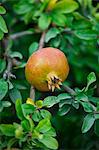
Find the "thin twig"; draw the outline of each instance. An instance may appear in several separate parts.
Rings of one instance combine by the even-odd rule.
[[[76,92],[68,86],[66,85],[62,85],[61,87],[67,92],[71,95],[73,96],[76,95]]]
[[[34,86],[31,86],[30,91],[30,98],[34,100],[35,100],[35,90]]]
[[[44,31],[41,36],[39,44],[39,49],[43,48],[44,47],[44,43],[46,31]]]
[[[25,35],[30,35],[34,33],[30,31],[23,31],[21,32],[20,32],[10,35],[10,39],[16,40],[14,39],[21,37]]]
[[[10,72],[12,72],[13,62],[12,58],[8,57],[6,57],[7,61],[8,62],[7,67],[3,75],[4,80],[5,79],[15,78],[17,77]]]
[[[12,66],[12,60],[8,55],[8,48],[7,50],[8,44],[8,39],[4,39],[3,41],[3,45],[5,50],[5,52],[4,56],[8,63],[7,62],[7,67],[3,74],[3,78],[6,79],[10,79],[10,77],[14,77],[15,79],[15,77],[11,72],[13,64]]]
[[[7,79],[10,79],[10,77],[15,78],[15,77],[16,76],[11,73],[13,65],[16,66],[21,63],[14,58],[10,58],[12,57],[8,56],[8,53],[9,49],[7,49],[8,44],[8,40],[10,39],[15,40],[17,38],[21,37],[25,35],[29,35],[34,33],[30,31],[23,31],[21,32],[20,32],[13,34],[8,37],[8,39],[3,40],[3,42],[5,50],[5,57],[8,63],[7,67],[3,75],[4,80],[5,79],[9,78]]]
[[[75,101],[74,95],[75,97],[76,93],[76,92],[68,86],[66,85],[62,85],[61,87],[72,96]],[[93,107],[94,111],[93,113],[95,114],[99,114],[99,111],[96,111],[96,107],[89,101],[87,102]]]
[[[4,80],[5,79],[10,78],[12,67],[12,60],[9,58],[7,58],[7,63],[8,61],[7,67],[3,75]]]
[[[94,111],[94,114],[99,114],[99,111]]]
[[[42,31],[41,37],[39,43],[39,49],[38,50],[42,49],[44,47],[44,43],[46,31],[44,31],[43,33]],[[35,90],[34,86],[31,86],[30,91],[30,98],[34,100],[35,100]]]

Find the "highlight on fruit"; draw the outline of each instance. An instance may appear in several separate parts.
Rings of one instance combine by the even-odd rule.
[[[62,85],[62,82],[67,78],[69,71],[69,67],[67,59],[63,52],[58,49],[50,47],[46,47],[48,48],[43,48],[33,53],[28,60],[25,69],[25,73],[27,81],[37,89],[37,90],[42,91],[50,91],[51,89],[52,93],[55,89],[56,88],[60,89],[60,85]]]

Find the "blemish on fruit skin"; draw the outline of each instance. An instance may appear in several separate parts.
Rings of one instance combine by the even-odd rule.
[[[52,90],[53,92],[55,88],[59,88],[59,84],[60,86],[65,79],[66,79],[69,72],[69,67],[66,56],[65,56],[63,52],[55,48],[47,47],[49,48],[44,48],[32,54],[27,63],[25,70],[26,78],[30,84],[34,86],[36,88],[41,91],[47,91]],[[48,77],[49,75],[49,79]]]

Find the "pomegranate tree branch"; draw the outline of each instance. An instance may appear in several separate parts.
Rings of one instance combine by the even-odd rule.
[[[43,49],[44,43],[46,32],[45,30],[44,32],[42,32],[39,43],[39,49],[38,49],[39,51],[42,47]],[[35,88],[32,86],[31,85],[30,92],[30,98],[34,100],[35,100]]]
[[[11,35],[10,34],[10,39],[13,39],[14,40],[25,35],[30,35],[34,33],[31,31],[23,31],[21,32],[15,33]]]
[[[13,76],[11,73],[12,67],[12,62],[11,58],[8,57],[6,58],[8,63],[7,66],[7,67],[3,75],[4,80],[5,79],[9,79],[12,75]]]
[[[4,71],[3,78],[5,79],[16,78],[16,76],[12,74],[12,68],[13,66],[17,66],[21,64],[21,62],[14,58],[9,57],[11,56],[5,55],[7,62],[8,62],[6,70]]]
[[[42,32],[42,33],[39,43],[39,49],[43,48],[44,47],[44,43],[46,31]]]
[[[35,90],[34,86],[31,86],[30,91],[30,98],[34,100],[35,100]]]
[[[61,87],[72,96],[76,95],[76,92],[68,86],[66,85],[62,85]]]
[[[8,53],[9,51],[8,45],[9,39],[4,39],[3,41],[3,45],[5,50],[4,57],[7,61],[7,65],[6,69],[3,74],[3,78],[5,79],[16,78],[15,75],[12,74],[12,67],[14,66],[18,66],[20,63],[21,62],[15,59],[16,58],[11,58]]]
[[[3,74],[3,78],[6,79],[10,79],[10,77],[15,77],[14,74],[13,76],[11,72],[12,68],[13,64],[12,66],[12,59],[8,56],[7,52],[8,54],[8,47],[7,49],[8,45],[8,39],[4,39],[3,41],[3,45],[5,50],[5,52],[4,56],[7,61],[7,67]]]

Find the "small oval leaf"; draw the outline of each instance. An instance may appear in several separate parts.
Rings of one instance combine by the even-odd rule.
[[[85,116],[87,117],[84,118],[84,121],[82,127],[82,133],[86,133],[89,129],[90,131],[90,129],[94,123],[95,122],[95,118],[93,114],[89,114]]]
[[[2,79],[0,79],[0,100],[2,100],[5,96],[8,90],[8,85],[6,81]]]
[[[1,15],[0,16],[0,28],[4,33],[8,33],[8,31],[5,21]]]

